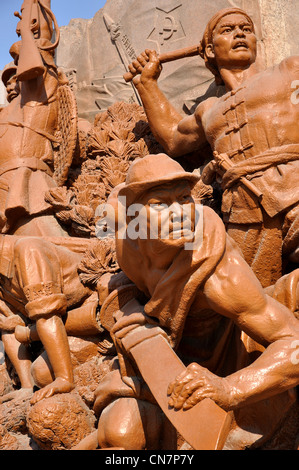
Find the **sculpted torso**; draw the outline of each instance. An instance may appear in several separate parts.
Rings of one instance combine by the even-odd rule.
[[[298,142],[299,134],[298,125],[299,107],[291,101],[294,90],[292,83],[299,77],[299,57],[292,57],[285,60],[278,65],[252,77],[236,90],[229,92],[220,98],[211,98],[199,106],[196,111],[202,122],[206,137],[212,148],[220,153],[228,153],[236,161],[247,159],[271,148]]]
[[[3,110],[0,114],[0,166],[9,161],[11,162],[14,158],[29,158],[34,157],[44,160],[51,158],[52,154],[51,142],[45,137],[29,128],[46,132],[53,135],[56,127],[57,117],[57,104],[55,98],[55,93],[57,89],[57,78],[49,76],[47,71],[45,77],[30,82],[21,83],[21,93],[7,106]],[[12,123],[19,124],[17,123],[25,124],[26,128]]]

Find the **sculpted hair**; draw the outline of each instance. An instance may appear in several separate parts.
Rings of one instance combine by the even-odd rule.
[[[213,73],[217,85],[223,85],[223,82],[216,64],[215,60],[208,58],[206,54],[206,48],[208,44],[212,43],[213,37],[213,33],[217,25],[222,18],[229,15],[234,14],[242,14],[250,23],[252,25],[253,31],[255,30],[253,21],[250,17],[244,10],[237,8],[226,8],[219,11],[211,18],[206,27],[200,44],[199,53],[201,57],[205,60],[205,64],[208,69]]]

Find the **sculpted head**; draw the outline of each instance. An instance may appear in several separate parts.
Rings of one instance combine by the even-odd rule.
[[[6,88],[7,96],[7,101],[10,103],[13,99],[19,95],[20,91],[19,86],[16,75],[17,71],[17,67],[13,65],[8,65],[4,70],[1,78],[3,83]]]
[[[136,160],[131,166],[128,172],[126,182],[119,192],[119,196],[125,197],[128,220],[132,222],[138,221],[139,237],[152,247],[152,251],[168,247],[179,248],[185,243],[192,240],[194,233],[194,203],[191,192],[199,177],[192,173],[185,172],[179,163],[164,154],[149,155],[141,159]],[[138,212],[137,219],[134,212]]]
[[[246,12],[238,8],[226,8],[218,12],[209,22],[205,30],[201,43],[200,55],[205,59],[206,66],[212,71],[218,84],[222,82],[219,71],[222,67],[229,68],[239,68],[244,69],[249,67],[256,59],[256,45],[257,41],[253,21]]]

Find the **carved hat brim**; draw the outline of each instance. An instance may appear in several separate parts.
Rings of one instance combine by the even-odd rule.
[[[161,186],[184,180],[188,182],[191,188],[199,181],[200,175],[198,174],[186,172],[178,162],[172,159],[165,154],[159,154],[155,155],[149,155],[134,162],[129,169],[125,184],[120,189],[117,196],[125,196],[127,206],[133,203],[142,195],[150,189]]]
[[[8,81],[12,76],[16,75],[17,69],[18,68],[14,65],[9,65],[3,70],[1,78],[5,86],[6,86]]]

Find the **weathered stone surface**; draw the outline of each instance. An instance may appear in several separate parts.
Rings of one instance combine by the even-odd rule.
[[[289,56],[299,54],[298,27],[299,22],[298,5],[297,0],[259,0],[261,12],[262,25],[265,48],[266,65],[269,66],[279,63],[283,59]]]
[[[74,393],[56,395],[50,398],[45,399],[32,406],[27,416],[27,423],[30,434],[41,449],[58,450],[69,449],[75,445],[92,432],[94,431],[95,418],[93,414],[87,407],[77,393],[73,392]]]
[[[0,426],[4,426],[7,431],[20,432],[26,429],[26,418],[27,410],[31,394],[24,393],[24,395],[14,399],[10,401],[5,402],[0,405]]]
[[[93,337],[94,338],[87,337],[89,338],[78,338],[70,336],[68,339],[71,353],[73,367],[83,364],[88,361],[94,357],[98,355],[98,348],[99,338]]]
[[[0,396],[2,396],[8,393],[13,391],[13,387],[11,379],[9,376],[5,363],[0,365]]]
[[[27,417],[27,412],[29,408],[29,401],[32,394],[20,391],[17,397],[0,405],[0,450],[27,450],[32,448],[32,443],[27,431],[27,425],[26,421]]]
[[[76,388],[81,397],[88,406],[92,408],[94,401],[94,393],[99,384],[106,374],[111,371],[112,367],[112,358],[107,357],[107,358],[94,357],[94,358],[75,368],[74,373],[74,377]]]
[[[18,442],[16,436],[8,432],[4,426],[0,425],[0,450],[19,450]]]

